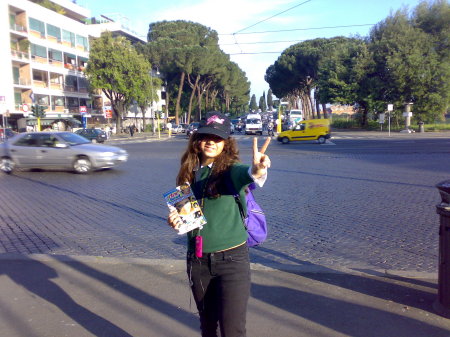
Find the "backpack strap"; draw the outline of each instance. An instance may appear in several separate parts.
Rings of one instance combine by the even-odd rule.
[[[236,190],[232,182],[231,178],[231,174],[230,170],[229,170],[225,179],[226,184],[228,191],[234,198],[237,205],[238,206],[242,221],[245,228],[247,230],[246,220],[246,216],[243,208],[239,193]]]

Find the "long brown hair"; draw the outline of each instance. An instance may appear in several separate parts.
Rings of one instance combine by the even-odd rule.
[[[219,156],[215,158],[211,174],[206,191],[206,195],[209,197],[219,197],[218,188],[219,185],[225,177],[224,173],[228,170],[231,165],[240,161],[239,156],[239,151],[236,140],[230,137],[225,139],[223,151]],[[191,185],[194,181],[194,177],[195,173],[194,170],[199,168],[201,160],[201,148],[200,150],[201,135],[194,133],[190,138],[189,142],[185,151],[181,158],[181,166],[176,180],[177,186],[189,182]]]

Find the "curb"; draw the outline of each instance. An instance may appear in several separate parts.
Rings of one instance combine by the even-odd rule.
[[[281,271],[295,273],[338,274],[360,275],[376,277],[395,277],[438,280],[438,274],[436,273],[399,270],[377,269],[364,269],[344,267],[331,267],[316,265],[293,265],[273,263],[266,264],[250,263],[251,270],[272,272]],[[150,259],[144,258],[112,257],[73,255],[30,254],[26,255],[14,253],[4,253],[0,255],[0,261],[30,261],[30,260],[42,262],[80,262],[85,263],[108,264],[112,265],[117,264],[126,264],[145,265],[166,267],[171,269],[184,270],[186,266],[184,259]]]

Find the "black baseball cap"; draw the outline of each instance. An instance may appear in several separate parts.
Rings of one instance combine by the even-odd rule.
[[[208,112],[204,118],[200,122],[198,129],[196,133],[199,134],[208,134],[215,135],[223,139],[229,138],[231,129],[231,124],[229,118],[223,114],[219,112]]]

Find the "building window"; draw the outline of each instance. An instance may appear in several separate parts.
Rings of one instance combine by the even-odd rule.
[[[65,102],[64,97],[62,96],[52,96],[52,105],[55,106],[64,106]]]
[[[87,38],[82,36],[76,35],[76,40],[77,46],[81,46],[86,51],[88,51],[88,40]]]
[[[54,26],[50,24],[47,24],[47,35],[52,37],[56,39],[59,43],[61,40],[61,29],[58,27]]]
[[[68,75],[65,78],[65,84],[66,90],[71,91],[78,91],[77,78],[76,76]]]
[[[56,61],[63,62],[63,58],[62,53],[63,52],[49,48],[48,51],[48,56],[49,60],[54,61]]]
[[[62,39],[63,43],[64,43],[72,47],[75,47],[75,34],[71,32],[64,30],[62,30]]]
[[[47,105],[48,107],[49,103],[49,96],[47,95],[35,95],[35,99],[37,103],[37,104],[42,105]]]
[[[65,68],[73,70],[75,70],[76,66],[76,56],[72,54],[66,53],[64,53],[64,64]]]
[[[45,37],[45,26],[44,22],[40,21],[30,17],[29,20],[30,29],[36,32],[39,32],[41,37]]]
[[[41,57],[46,59],[47,57],[47,51],[46,47],[40,46],[35,44],[31,44],[31,55],[34,56]]]
[[[66,97],[67,99],[67,106],[70,107],[74,108],[74,107],[78,108],[79,106],[79,99],[76,97]]]

